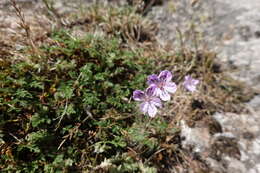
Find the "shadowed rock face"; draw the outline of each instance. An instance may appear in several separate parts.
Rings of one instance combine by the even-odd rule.
[[[219,59],[226,64],[229,68],[233,67],[237,70],[229,74],[239,80],[244,81],[259,91],[260,88],[260,0],[200,0],[196,1],[184,0],[176,0],[165,3],[163,7],[154,7],[149,17],[158,22],[160,28],[157,37],[161,44],[167,46],[171,45],[176,49],[180,48],[180,36],[181,36],[185,46],[194,49],[205,47],[216,50],[219,54]],[[183,120],[181,123],[182,128],[183,147],[187,149],[193,148],[193,153],[199,153],[215,172],[242,173],[260,173],[260,97],[257,96],[247,104],[250,110],[248,114],[218,113],[213,116],[221,126],[223,132],[211,133],[210,128],[206,126],[191,128]],[[196,36],[196,42],[193,41]],[[176,29],[180,30],[177,33]]]

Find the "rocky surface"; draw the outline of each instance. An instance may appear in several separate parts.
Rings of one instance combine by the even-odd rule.
[[[160,28],[157,37],[162,45],[173,44],[173,46],[178,48],[180,45],[180,33],[185,46],[193,49],[204,48],[208,48],[216,50],[221,58],[222,61],[232,65],[232,67],[240,67],[237,71],[232,74],[235,77],[248,83],[254,87],[260,90],[260,71],[258,68],[260,64],[260,15],[259,11],[260,5],[260,1],[256,0],[252,0],[248,1],[244,0],[232,0],[228,1],[222,0],[176,0],[172,1],[168,1],[163,7],[154,7],[151,13],[149,14],[152,19],[158,23]]]
[[[195,50],[208,48],[216,50],[219,54],[219,59],[230,68],[234,69],[230,75],[249,84],[255,89],[259,91],[260,87],[260,15],[260,0],[202,0],[177,0],[173,1],[169,1],[162,7],[154,7],[149,17],[161,24],[157,38],[161,44],[167,46],[172,45],[176,48],[180,48],[180,38],[182,38],[185,47],[189,47]],[[215,172],[240,173],[260,173],[260,97],[258,95],[247,104],[249,112],[245,114],[223,113],[216,113],[213,117],[219,122],[222,127],[222,133],[210,134],[210,130],[204,126],[192,128],[188,127],[185,121],[181,122],[183,142],[184,148],[188,149],[192,148],[192,152],[199,154]]]
[[[153,7],[147,16],[159,24],[159,31],[157,37],[158,41],[163,45],[167,46],[171,45],[177,49],[183,46],[188,47],[195,50],[208,48],[213,49],[219,52],[219,59],[235,70],[230,74],[238,79],[246,82],[257,90],[260,90],[260,9],[260,0],[170,0],[162,6]],[[190,128],[185,121],[181,121],[183,141],[183,147],[187,149],[192,149],[192,153],[198,153],[215,172],[222,173],[260,173],[260,97],[257,96],[247,104],[249,111],[247,114],[221,113],[217,113],[213,116],[222,126],[222,133],[210,134],[208,127],[200,126],[201,127]],[[11,11],[5,9],[10,7],[7,0],[0,1],[0,32],[3,36],[2,40],[8,37],[15,39],[16,34],[19,29],[17,18]],[[44,7],[33,4],[34,8],[30,11],[25,13],[27,20],[36,15],[31,14]],[[19,0],[20,3],[30,4],[38,2],[37,0]],[[49,19],[42,19],[42,25],[51,25]],[[60,3],[58,8],[63,10]],[[184,44],[179,41],[182,37]],[[5,35],[7,28],[9,35]],[[35,22],[35,26],[40,25]],[[33,27],[31,23],[32,29],[38,29]]]

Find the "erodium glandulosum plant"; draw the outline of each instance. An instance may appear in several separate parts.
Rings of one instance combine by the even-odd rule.
[[[172,82],[172,78],[173,76],[171,72],[167,70],[162,70],[159,75],[153,74],[148,76],[147,80],[148,88],[144,91],[139,90],[135,90],[133,93],[133,99],[136,101],[141,102],[140,105],[140,109],[143,114],[147,114],[151,117],[155,117],[155,116],[157,112],[157,108],[162,108],[162,104],[161,100],[164,101],[169,101],[171,98],[171,94],[174,94],[178,88],[175,82]],[[199,80],[193,79],[190,75],[186,75],[188,76],[185,76],[185,82],[184,80],[183,85],[187,91],[193,92],[196,91],[196,87],[199,82]]]
[[[140,90],[138,90],[134,91],[133,96],[134,100],[142,102],[140,105],[141,112],[142,111],[145,115],[147,112],[150,117],[154,117],[155,116],[157,112],[157,108],[155,107],[159,107],[160,108],[162,106],[161,101],[156,95],[156,85],[150,85],[144,92]]]

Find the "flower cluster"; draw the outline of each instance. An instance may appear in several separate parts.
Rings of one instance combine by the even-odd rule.
[[[163,70],[165,71],[161,71],[159,75],[153,74],[148,76],[147,83],[149,86],[145,91],[137,90],[136,89],[133,93],[133,99],[136,101],[141,102],[140,107],[140,109],[144,115],[145,114],[147,113],[150,117],[155,117],[155,116],[157,112],[157,108],[161,108],[162,104],[161,100],[164,101],[169,101],[171,98],[171,94],[175,93],[177,89],[177,85],[173,82],[172,81],[172,77],[173,77],[171,72],[167,70]],[[189,75],[185,77],[185,82],[184,80],[183,85],[188,91],[192,92],[196,91],[196,86],[199,82],[198,80],[194,79]]]

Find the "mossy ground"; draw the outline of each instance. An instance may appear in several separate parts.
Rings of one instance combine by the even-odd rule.
[[[244,85],[228,77],[216,61],[216,53],[204,50],[193,51],[185,49],[178,51],[162,48],[155,40],[156,25],[137,12],[133,6],[118,7],[95,5],[72,15],[64,16],[71,22],[67,25],[57,25],[57,28],[47,31],[45,36],[40,39],[33,39],[35,47],[28,45],[17,52],[13,47],[5,44],[0,44],[0,126],[1,154],[0,167],[3,172],[166,172],[177,171],[179,167],[189,167],[191,154],[182,149],[179,124],[180,120],[185,119],[191,127],[202,121],[207,122],[212,134],[219,132],[222,128],[210,117],[214,112],[219,111],[240,112],[245,110],[242,103],[252,97],[253,92],[246,90]],[[197,91],[192,94],[179,87],[171,102],[167,103],[155,118],[151,119],[139,112],[136,104],[131,98],[132,92],[136,89],[144,89],[147,75],[159,72],[166,69],[172,71],[174,75],[173,79],[180,87],[185,75],[190,74],[201,81]],[[205,164],[199,171],[208,171]],[[200,164],[204,164],[201,159],[196,159]]]

